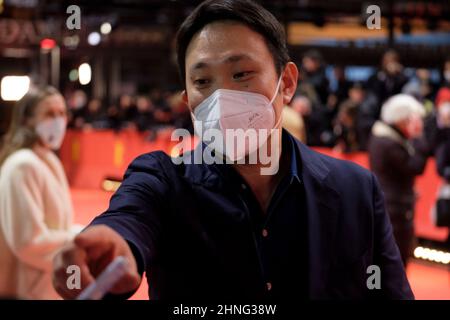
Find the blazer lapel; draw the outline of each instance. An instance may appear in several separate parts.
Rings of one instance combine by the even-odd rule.
[[[334,248],[338,214],[340,207],[340,202],[338,193],[328,185],[326,181],[330,170],[318,154],[302,144],[298,142],[302,163],[302,176],[305,189],[308,226],[307,230],[308,234],[309,282],[309,291],[311,299],[326,299],[328,279],[335,252]]]

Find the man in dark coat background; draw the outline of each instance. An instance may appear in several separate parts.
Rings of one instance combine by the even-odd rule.
[[[385,195],[387,210],[390,216],[395,238],[399,247],[405,267],[414,248],[414,209],[416,201],[416,194],[414,190],[414,183],[416,176],[423,173],[429,153],[427,142],[422,138],[423,126],[422,118],[424,114],[423,106],[411,96],[403,94],[398,94],[387,100],[381,109],[381,121],[376,122],[372,129],[372,135],[369,145],[369,157],[371,169],[379,179],[381,187]]]

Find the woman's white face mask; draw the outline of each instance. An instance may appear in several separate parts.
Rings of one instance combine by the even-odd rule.
[[[64,117],[59,116],[51,119],[47,119],[40,122],[36,125],[35,130],[38,135],[44,143],[52,149],[55,150],[59,149],[61,146],[65,135],[66,129],[66,121]]]
[[[224,89],[218,89],[207,98],[199,104],[191,114],[194,120],[194,129],[196,134],[207,144],[211,140],[211,136],[217,137],[217,132],[221,132],[222,140],[211,142],[213,149],[233,161],[237,161],[258,150],[266,141],[272,130],[278,126],[281,118],[275,123],[276,118],[273,103],[280,87],[282,77],[280,76],[275,92],[270,101],[266,96],[261,94],[243,91]],[[215,130],[214,134],[210,133]]]

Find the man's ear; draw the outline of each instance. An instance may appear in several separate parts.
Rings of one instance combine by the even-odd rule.
[[[189,107],[188,101],[188,97],[186,91],[187,90],[183,90],[181,93],[182,100],[184,104],[188,107]]]
[[[283,104],[287,106],[290,102],[295,93],[297,88],[298,76],[299,72],[297,66],[292,62],[288,62],[286,65],[283,75],[282,80],[283,84],[282,88]]]

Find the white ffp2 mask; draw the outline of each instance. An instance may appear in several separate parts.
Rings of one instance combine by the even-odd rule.
[[[52,149],[55,150],[59,149],[63,141],[65,135],[66,129],[66,120],[62,117],[55,117],[57,118],[47,119],[42,121],[37,124],[35,128],[36,132],[43,142],[47,145]]]
[[[247,155],[257,151],[266,141],[272,129],[276,128],[281,120],[281,114],[278,123],[275,123],[275,114],[273,103],[277,95],[281,82],[282,77],[280,75],[275,92],[270,100],[264,95],[257,93],[243,91],[224,89],[219,89],[215,91],[195,108],[192,116],[195,121],[194,125],[194,129],[196,133],[201,139],[205,141],[204,137],[209,135],[204,133],[212,129],[218,130],[222,133],[223,141],[214,141],[214,149],[234,161],[241,159]],[[246,139],[245,137],[252,137],[251,130],[255,130],[257,139]],[[245,139],[242,144],[232,140]],[[244,133],[233,137],[233,132],[239,132]],[[243,146],[239,148],[234,148],[237,146]]]

